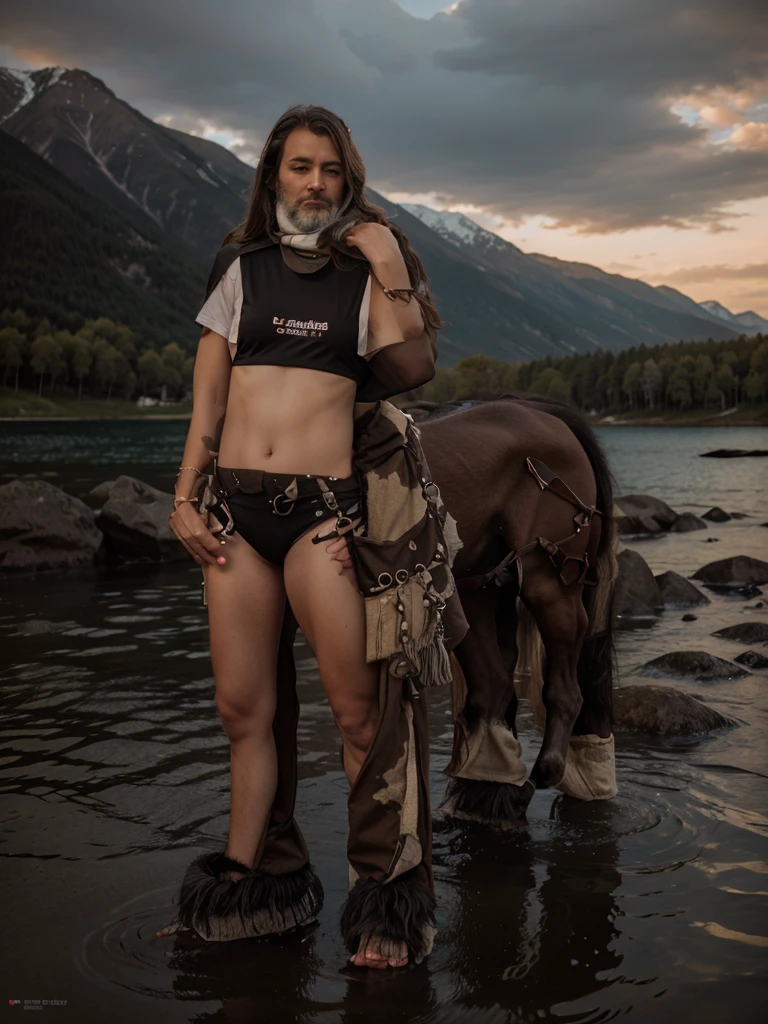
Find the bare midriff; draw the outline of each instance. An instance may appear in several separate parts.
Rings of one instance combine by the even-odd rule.
[[[352,473],[353,416],[368,406],[355,407],[356,381],[336,374],[307,368],[263,365],[232,366],[225,419],[220,442],[219,463],[222,467],[263,469],[276,473],[312,474],[345,477]]]

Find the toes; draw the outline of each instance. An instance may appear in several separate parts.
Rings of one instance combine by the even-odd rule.
[[[184,929],[180,922],[176,920],[165,926],[156,932],[156,937],[166,937],[175,934]]]

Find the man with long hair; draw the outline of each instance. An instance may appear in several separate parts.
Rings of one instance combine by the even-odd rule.
[[[279,933],[313,920],[323,891],[295,818],[297,705],[292,645],[297,622],[313,650],[342,740],[344,768],[348,778],[350,890],[342,914],[341,927],[355,965],[381,967],[419,962],[430,951],[435,933],[426,705],[421,686],[450,680],[447,643],[457,644],[466,628],[454,590],[437,501],[426,494],[426,469],[417,434],[407,418],[384,399],[422,385],[434,375],[437,330],[442,324],[430,297],[423,266],[400,229],[365,197],[365,167],[344,121],[323,107],[291,107],[276,123],[263,148],[245,221],[227,235],[214,261],[205,303],[197,318],[203,329],[195,366],[194,409],[177,482],[172,528],[204,570],[217,705],[231,744],[231,804],[228,848],[199,856],[187,870],[179,896],[179,923],[210,940]],[[441,618],[446,609],[455,616],[447,637]],[[321,521],[335,518],[336,530],[316,532]],[[193,508],[202,481],[203,518]],[[372,579],[365,574],[378,557]]]

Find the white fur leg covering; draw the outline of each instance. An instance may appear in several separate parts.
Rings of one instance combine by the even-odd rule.
[[[565,773],[561,782],[555,788],[564,793],[575,798],[587,801],[610,799],[618,794],[615,773],[615,751],[613,734],[606,738],[591,734],[570,737]]]

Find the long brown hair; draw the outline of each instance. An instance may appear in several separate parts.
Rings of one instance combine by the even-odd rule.
[[[342,209],[350,213],[319,234],[318,245],[328,248],[336,266],[343,270],[360,263],[349,255],[349,249],[340,238],[356,219],[387,225],[398,242],[415,296],[420,306],[426,330],[433,339],[438,329],[445,326],[431,299],[426,272],[420,259],[399,227],[389,221],[384,210],[369,201],[365,194],[365,166],[360,153],[350,136],[350,130],[341,118],[326,108],[315,105],[294,105],[286,110],[270,131],[261,153],[245,220],[228,233],[223,243],[247,244],[267,235],[274,237],[277,229],[275,217],[275,190],[286,137],[297,127],[305,127],[317,135],[327,135],[332,142],[342,163],[346,189]]]

